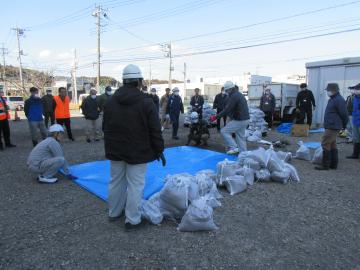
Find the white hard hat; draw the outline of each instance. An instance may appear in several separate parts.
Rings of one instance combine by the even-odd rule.
[[[172,92],[179,92],[180,91],[178,87],[176,87],[172,89]]]
[[[229,81],[227,81],[223,86],[225,91],[227,91],[235,87],[235,84],[233,82]]]
[[[55,125],[50,126],[49,131],[51,133],[60,132],[64,132],[64,130],[62,126],[58,124],[53,124]]]
[[[123,70],[122,79],[142,79],[143,77],[142,73],[139,67],[135,65],[131,64],[128,64]]]

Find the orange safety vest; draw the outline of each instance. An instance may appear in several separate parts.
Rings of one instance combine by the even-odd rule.
[[[67,95],[63,101],[60,96],[54,96],[54,99],[56,103],[55,114],[55,118],[58,119],[70,118],[70,112],[69,107],[70,99]]]
[[[10,115],[6,107],[6,103],[4,102],[0,99],[0,121],[8,119],[10,119]]]

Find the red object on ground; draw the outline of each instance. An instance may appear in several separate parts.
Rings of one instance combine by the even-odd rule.
[[[215,115],[211,115],[213,116],[210,116],[210,120],[211,122],[215,122],[217,119]]]

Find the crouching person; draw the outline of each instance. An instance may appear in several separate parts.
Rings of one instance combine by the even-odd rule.
[[[125,229],[130,230],[135,229],[142,225],[140,208],[145,182],[145,177],[147,169],[147,163],[154,161],[156,159],[162,158],[164,166],[166,162],[162,154],[164,146],[158,112],[151,97],[142,93],[143,78],[140,68],[134,65],[128,65],[123,70],[123,86],[118,89],[107,103],[105,107],[103,119],[103,126],[106,157],[110,160],[110,171],[111,177],[109,185],[109,196],[108,200],[109,208],[109,221],[114,221],[118,218],[125,212]]]
[[[210,137],[210,134],[207,126],[207,122],[203,119],[199,119],[199,116],[197,112],[192,112],[190,116],[191,120],[190,131],[190,135],[189,133],[188,138],[187,145],[188,145],[193,141],[197,144],[195,145],[200,145],[201,143],[205,146],[207,146],[207,142]]]
[[[334,83],[329,83],[326,88],[327,94],[329,98],[324,117],[324,124],[325,132],[323,136],[321,145],[323,149],[323,154],[322,165],[314,168],[318,170],[322,170],[337,169],[338,163],[338,152],[336,140],[340,130],[345,129],[348,121],[348,115],[347,110],[346,103],[344,99],[339,92],[339,88],[338,84]]]
[[[34,147],[30,154],[28,158],[27,164],[30,171],[39,175],[37,180],[41,183],[54,183],[58,180],[55,176],[61,168],[64,172],[68,179],[73,180],[77,178],[71,175],[61,147],[59,143],[64,132],[64,130],[61,125],[57,124],[53,124],[49,129],[49,137],[42,141]]]

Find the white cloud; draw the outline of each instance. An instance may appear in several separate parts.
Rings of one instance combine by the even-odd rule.
[[[74,55],[69,52],[64,52],[59,54],[58,53],[58,58],[63,59],[68,59],[74,57],[72,56]]]
[[[42,58],[47,58],[51,55],[51,51],[47,49],[43,50],[39,52],[39,57]]]

